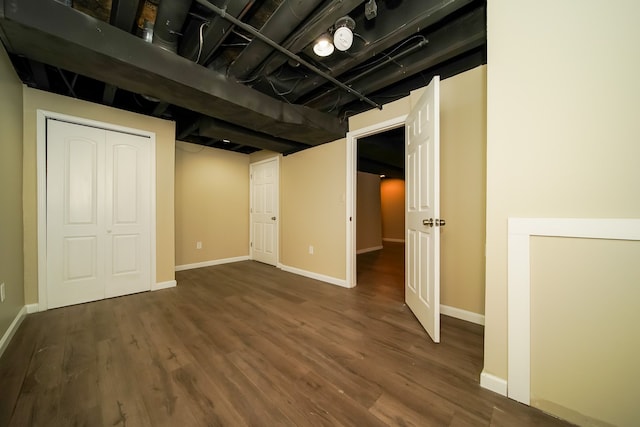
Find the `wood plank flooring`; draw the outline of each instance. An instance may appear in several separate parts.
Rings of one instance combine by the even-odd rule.
[[[442,343],[433,344],[403,302],[402,245],[387,244],[384,250],[358,256],[358,287],[350,290],[300,277],[263,264],[250,261],[178,272],[176,288],[95,302],[28,315],[0,361],[0,426],[388,426],[559,426],[568,424],[481,388],[478,381],[482,366],[483,327],[442,316]]]

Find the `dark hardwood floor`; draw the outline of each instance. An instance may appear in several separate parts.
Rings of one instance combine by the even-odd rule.
[[[442,316],[442,344],[433,344],[403,302],[401,245],[389,244],[384,250],[358,256],[358,287],[350,290],[290,274],[269,266],[250,261],[178,272],[176,288],[95,302],[28,315],[0,360],[0,426],[281,426],[385,426],[558,426],[567,424],[479,387],[478,381],[482,366],[483,327]]]

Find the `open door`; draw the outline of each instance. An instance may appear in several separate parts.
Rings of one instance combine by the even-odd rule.
[[[406,244],[405,302],[434,341],[438,343],[440,339],[440,227],[444,225],[444,220],[439,219],[439,76],[435,76],[427,87],[425,92],[408,116],[406,122]]]

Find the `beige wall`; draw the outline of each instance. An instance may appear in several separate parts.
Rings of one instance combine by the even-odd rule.
[[[175,208],[176,262],[177,266],[249,255],[249,156],[247,155],[178,141],[176,145],[175,166]],[[202,241],[202,249],[197,249],[195,244]]]
[[[281,164],[281,252],[280,262],[284,265],[342,280],[346,280],[346,205],[345,200],[346,178],[346,140],[342,139],[331,143],[325,144],[283,157]],[[309,254],[309,246],[314,246],[314,254]]]
[[[637,325],[640,325],[640,311],[637,306],[640,298],[640,242],[607,240],[533,237],[531,244],[531,319],[531,404],[581,425],[602,425],[606,422],[618,426],[634,426],[640,419],[640,409],[637,399],[640,394],[640,365],[638,361],[640,342]],[[570,307],[577,302],[581,305],[579,311]]]
[[[383,239],[389,239],[393,241],[401,240],[405,241],[405,182],[403,179],[389,178],[381,180],[381,189],[380,187],[382,208],[381,207],[382,225],[382,235]]]
[[[353,131],[367,127],[408,114],[411,108],[410,101],[410,97],[405,97],[383,106],[382,110],[373,109],[356,115],[349,118],[349,130]]]
[[[49,111],[118,125],[156,133],[156,281],[160,283],[173,280],[175,276],[174,235],[174,185],[175,123],[157,118],[146,116],[29,88],[24,88],[24,108],[23,195],[24,229],[25,281],[25,295],[26,303],[38,303],[37,250],[37,196],[36,175],[36,110],[41,109]]]
[[[640,147],[639,142],[638,100],[640,96],[640,58],[637,54],[640,29],[635,18],[640,15],[640,3],[631,0],[619,1],[604,10],[601,3],[593,0],[580,2],[580,13],[568,2],[545,1],[533,3],[489,0],[488,8],[487,143],[487,205],[485,373],[507,379],[507,218],[514,217],[640,218],[640,199],[638,195]],[[583,317],[585,308],[579,297],[565,303],[563,318]],[[590,386],[606,404],[616,409],[627,390],[620,390],[620,395],[606,395],[598,391],[602,385],[594,382]],[[637,323],[625,322],[612,325],[609,330],[621,334],[637,334]],[[573,275],[557,285],[574,287],[579,284],[580,271],[572,271]],[[572,388],[556,404],[566,408],[579,390]],[[574,249],[558,246],[551,250],[555,256],[561,257]],[[561,359],[554,346],[537,350],[554,354]],[[606,421],[606,413],[585,415]],[[544,274],[546,267],[542,266],[531,275]],[[534,321],[531,330],[544,326]],[[606,322],[611,318],[608,313],[600,317]],[[553,301],[536,302],[543,307]],[[597,336],[592,345],[599,345]],[[579,412],[581,408],[567,408]]]
[[[441,81],[441,154],[440,158],[441,176],[441,215],[448,223],[442,230],[441,249],[441,304],[478,314],[484,314],[484,285],[485,203],[486,101],[486,66],[481,66],[445,80]],[[409,113],[411,106],[417,101],[425,89],[418,89],[409,96],[384,106],[383,110],[372,110],[350,118],[350,130],[352,131],[386,121]]]
[[[275,157],[280,155],[279,153],[267,150],[260,150],[249,155],[249,159],[250,163],[254,163],[258,162]]]
[[[12,321],[24,305],[23,243],[22,196],[22,86],[3,47],[0,44],[0,208],[0,282],[5,283],[6,300],[0,304],[0,338],[4,335]]]
[[[381,207],[380,176],[374,174],[359,172],[357,174],[356,221],[356,251],[365,251],[369,250],[380,249],[382,245],[382,230]]]
[[[448,224],[441,230],[441,304],[484,315],[485,245],[486,155],[486,67],[482,66],[442,81],[440,97],[441,115],[440,175],[441,215]]]

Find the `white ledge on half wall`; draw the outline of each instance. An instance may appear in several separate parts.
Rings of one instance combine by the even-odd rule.
[[[508,397],[525,404],[530,405],[530,400],[531,298],[531,274],[530,241],[531,236],[621,240],[640,240],[640,219],[600,218],[523,218],[509,217],[508,222],[507,270],[507,317],[508,335],[507,339],[508,361]]]

